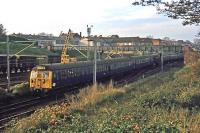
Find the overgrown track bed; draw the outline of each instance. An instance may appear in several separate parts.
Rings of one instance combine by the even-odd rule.
[[[52,95],[46,95],[41,97],[37,97],[30,99],[26,99],[28,100],[21,101],[17,103],[10,104],[6,106],[1,106],[0,109],[0,132],[4,130],[8,125],[7,124],[8,122],[15,118],[22,118],[30,115],[36,111],[38,109],[46,105],[52,105],[57,104],[63,102],[68,102],[66,98],[64,96],[62,92],[64,92],[59,90],[56,92],[60,94]],[[70,95],[71,93],[73,90],[74,89],[70,89],[69,91]]]
[[[1,107],[0,110],[0,125],[5,124],[3,123],[7,122],[13,118],[15,118],[15,117],[20,115],[22,113],[26,112],[29,108],[34,106],[40,103],[42,100],[42,99],[38,97],[36,98],[35,98],[24,101],[9,105]]]
[[[0,131],[1,131],[6,127],[8,126],[5,124],[14,118],[22,118],[31,114],[37,109],[45,105],[52,104],[54,104],[58,102],[64,98],[61,97],[54,99],[54,97],[46,96],[42,97],[38,97],[27,100],[12,104],[5,106],[0,107]]]
[[[35,97],[37,98],[33,98],[29,99],[19,102],[7,105],[3,106],[0,107],[0,119],[5,115],[3,114],[10,112],[15,109],[21,107],[21,105],[29,104],[30,102],[39,100],[41,98],[39,97]]]

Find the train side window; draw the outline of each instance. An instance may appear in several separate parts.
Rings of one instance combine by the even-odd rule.
[[[75,77],[75,68],[73,68],[71,69],[72,75],[72,77]]]
[[[70,77],[70,71],[71,70],[67,69],[67,77]]]
[[[76,68],[73,68],[73,77],[76,77]]]
[[[67,72],[66,68],[64,72],[65,74],[65,79],[67,79],[68,74],[67,76]]]
[[[79,68],[76,68],[76,76],[80,76],[80,73]]]
[[[59,78],[62,79],[62,71],[60,69],[59,74]]]
[[[56,79],[56,73],[54,71],[53,76],[53,78]]]
[[[85,68],[80,68],[81,75],[86,75],[86,71]]]
[[[85,75],[89,74],[87,73],[88,69],[86,66],[84,69],[84,75]]]
[[[79,68],[76,68],[76,75],[78,78],[79,74]]]
[[[70,68],[68,71],[69,77],[72,77],[72,73]]]
[[[72,78],[73,76],[73,71],[74,70],[70,69],[70,74]]]
[[[61,81],[62,77],[62,71],[59,71],[59,78]]]
[[[59,74],[57,70],[56,75],[57,78],[55,79],[59,80]]]
[[[76,75],[76,69],[74,68],[72,68],[72,74],[74,78]]]

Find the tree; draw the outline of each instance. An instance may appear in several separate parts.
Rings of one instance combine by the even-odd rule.
[[[153,39],[153,35],[148,35],[147,38]]]
[[[196,38],[193,40],[193,41],[195,45],[200,45],[200,39]]]
[[[170,38],[168,37],[164,37],[163,40],[168,41],[170,41]]]
[[[6,33],[6,29],[2,26],[4,25],[0,24],[0,36],[7,34]]]
[[[200,1],[198,0],[173,0],[170,2],[165,2],[162,0],[137,0],[131,4],[134,4],[132,5],[150,6],[156,6],[158,12],[167,16],[173,19],[182,19],[183,21],[183,25],[199,25],[200,23]]]

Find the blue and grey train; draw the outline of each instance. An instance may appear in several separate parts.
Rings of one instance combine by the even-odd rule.
[[[52,64],[40,65],[33,68],[30,75],[30,88],[33,90],[38,90],[42,91],[47,92],[50,90],[58,88],[63,87],[71,86],[79,84],[84,84],[92,81],[93,73],[93,62],[91,61],[87,61],[83,62],[78,62],[66,64]],[[101,80],[106,78],[119,76],[128,73],[141,70],[149,66],[155,65],[159,65],[161,61],[160,54],[153,54],[151,55],[127,57],[117,58],[97,61],[97,80]],[[183,54],[181,53],[176,53],[172,54],[167,54],[163,55],[163,61],[164,63],[177,61],[179,60],[183,60]]]

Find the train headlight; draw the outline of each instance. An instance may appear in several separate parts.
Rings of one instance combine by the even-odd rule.
[[[54,84],[51,86],[55,87],[56,85],[56,83],[52,83]]]

